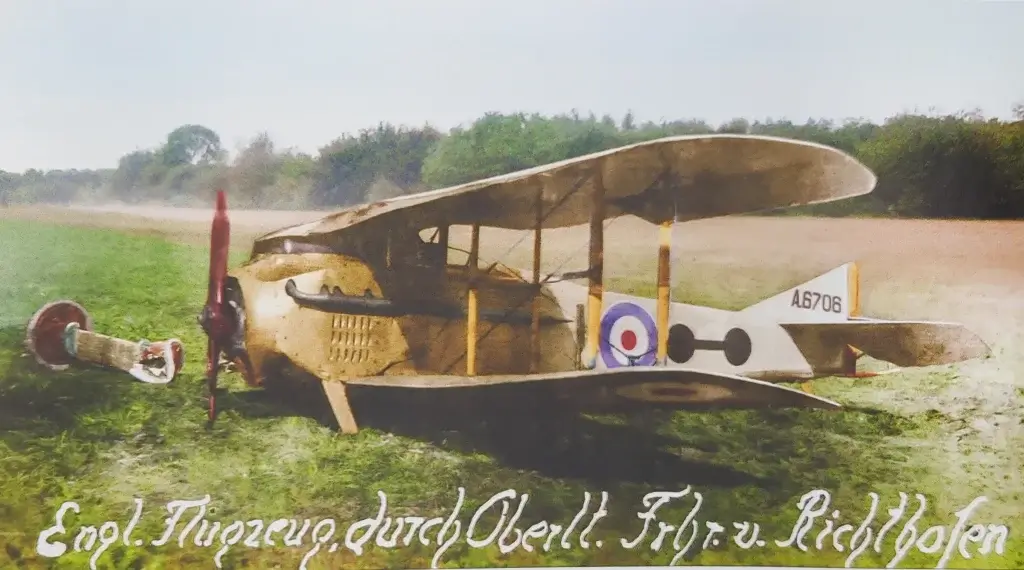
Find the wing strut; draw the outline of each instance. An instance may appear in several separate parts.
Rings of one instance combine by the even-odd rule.
[[[536,223],[534,234],[532,277],[533,291],[531,333],[531,373],[538,373],[540,364],[540,268],[542,239],[543,203],[542,196],[544,187],[540,187],[537,192],[536,203]]]
[[[669,323],[671,280],[670,264],[671,256],[671,245],[673,221],[665,221],[660,225],[659,234],[658,266],[657,275],[657,321],[656,325],[657,335],[657,363],[663,365],[667,363],[667,352]]]
[[[478,306],[477,283],[480,237],[480,224],[475,222],[472,226],[471,239],[471,245],[468,263],[467,324],[467,331],[466,340],[467,344],[466,361],[466,372],[468,376],[476,376],[476,366],[478,322],[479,311]]]
[[[443,248],[443,262],[444,266],[447,266],[448,261],[448,251],[450,242],[449,238],[450,228],[449,224],[445,224],[440,227],[438,231],[438,242]]]
[[[596,367],[599,348],[599,341],[601,329],[600,325],[603,309],[603,260],[605,204],[605,189],[603,177],[604,162],[598,164],[593,181],[592,206],[590,224],[589,265],[588,318],[587,327],[587,342],[585,356],[583,360],[585,368],[592,369]]]

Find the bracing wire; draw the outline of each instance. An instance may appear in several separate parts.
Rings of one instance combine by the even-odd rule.
[[[587,242],[574,250],[543,279],[538,281],[538,287],[551,283],[554,276],[585,247],[590,246]],[[577,183],[572,190],[541,217],[541,222],[545,219],[580,189],[590,176],[584,176]],[[628,356],[612,343],[608,337],[599,337],[599,341],[602,341],[620,353],[629,361],[632,366],[635,361],[653,351],[657,351],[657,345],[653,343],[649,350],[637,356]],[[524,306],[528,302],[532,302],[532,296],[520,301],[505,312],[502,317],[507,317]],[[444,369],[446,374],[467,355],[466,350]],[[483,340],[501,324],[494,324],[483,333],[477,337],[477,343]],[[506,256],[526,238],[525,233],[506,252]],[[677,222],[678,216],[677,205],[673,199],[673,222]],[[615,217],[608,223],[602,222],[606,231],[619,217]],[[669,171],[667,170],[653,183],[658,185]],[[588,272],[593,271],[593,267],[588,267]],[[488,271],[498,264],[494,263]],[[519,276],[522,281],[528,282],[520,276]]]
[[[584,244],[578,247],[567,256],[543,279],[538,281],[538,288],[553,282],[552,278],[563,267],[581,251],[590,244]],[[507,317],[520,309],[528,303],[533,301],[533,297],[527,297],[521,300],[502,314],[503,318]],[[501,323],[491,325],[483,334],[477,336],[477,342],[484,340],[491,333],[499,327]],[[448,373],[451,369],[465,358],[467,354],[465,351],[446,367],[444,373]],[[603,225],[606,231],[619,218],[615,218]],[[524,278],[523,282],[528,282]]]
[[[593,175],[593,170],[579,178],[574,184],[570,191],[558,200],[547,212],[543,212],[539,221],[541,225],[559,208],[565,204],[570,198],[576,194]],[[434,342],[441,335],[453,319],[447,318],[439,330],[434,336]],[[525,240],[526,234],[524,233],[520,237],[505,253],[506,256],[512,252],[515,248]],[[445,370],[449,370],[466,356],[465,351]],[[503,318],[507,318],[513,312],[521,308],[522,304],[516,306],[510,311],[503,314]],[[484,275],[489,274],[497,266],[498,262],[495,262],[488,267]],[[522,276],[517,274],[516,277],[522,281],[527,282]],[[539,287],[545,283],[538,283]],[[457,248],[452,248],[448,248],[464,251]],[[485,337],[478,337],[479,340]],[[576,251],[572,253],[575,255]]]
[[[578,192],[591,177],[592,172],[582,177],[574,184],[573,188],[555,203],[548,211],[544,212],[540,218],[539,226],[569,199]],[[588,242],[575,249],[567,256],[542,280],[538,280],[537,287],[539,288],[553,282],[552,278],[572,259],[583,249],[589,246]],[[503,313],[502,319],[505,319],[528,303],[533,301],[533,295],[521,300]],[[466,349],[445,368],[444,373],[449,373],[453,367],[463,360],[467,355],[468,349]],[[528,234],[524,232],[503,255],[508,255],[525,240]],[[477,343],[483,340],[502,324],[498,323],[492,325],[482,334],[477,337]],[[605,231],[619,218],[615,216],[610,222],[606,220],[602,221]],[[489,274],[500,262],[496,262],[491,264],[483,274]],[[606,338],[602,338],[604,342],[621,353],[622,351]],[[632,357],[623,354],[631,363],[648,353],[644,353],[636,357]],[[515,276],[525,283],[533,284],[520,275]],[[673,220],[677,220],[677,211],[673,202],[674,213]],[[594,269],[588,265],[588,273]],[[443,330],[452,319],[448,319]],[[653,184],[659,184],[661,177]],[[656,350],[656,345],[649,350]],[[437,337],[441,334],[439,330]]]

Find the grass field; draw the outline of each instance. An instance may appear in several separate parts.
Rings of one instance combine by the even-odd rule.
[[[843,521],[857,527],[868,511],[870,491],[881,495],[876,532],[902,492],[925,494],[929,508],[916,526],[919,534],[933,524],[953,525],[955,513],[981,494],[989,498],[972,516],[972,523],[1007,525],[1010,531],[1003,555],[951,556],[949,568],[1024,568],[1024,483],[1022,479],[1024,336],[1024,223],[998,223],[741,218],[702,221],[678,226],[673,256],[676,299],[736,309],[853,259],[861,264],[863,309],[870,316],[962,321],[983,336],[995,350],[993,359],[866,380],[825,379],[814,382],[814,392],[849,405],[845,411],[742,411],[634,419],[584,418],[553,427],[548,421],[522,426],[478,410],[438,418],[415,406],[380,413],[358,436],[340,437],[321,414],[306,414],[228,377],[217,426],[207,431],[202,373],[206,341],[195,321],[206,292],[208,212],[142,217],[132,214],[49,209],[0,211],[0,427],[0,567],[84,567],[95,552],[74,552],[73,539],[81,525],[128,524],[139,496],[146,504],[131,537],[147,537],[141,546],[114,541],[98,558],[96,568],[212,567],[221,539],[207,546],[148,543],[163,534],[168,501],[212,496],[209,521],[305,519],[335,518],[339,543],[349,524],[376,514],[379,489],[387,494],[389,516],[447,517],[464,486],[463,533],[474,508],[506,488],[531,495],[518,527],[524,530],[541,519],[567,526],[582,505],[584,492],[608,492],[607,516],[594,525],[588,550],[576,545],[501,554],[496,547],[470,548],[463,537],[443,553],[443,566],[623,565],[668,564],[674,555],[671,537],[655,550],[656,524],[632,551],[619,545],[642,531],[643,496],[651,491],[691,489],[702,493],[701,532],[684,564],[842,566],[849,553],[814,546],[821,520],[805,539],[810,551],[774,544],[788,537],[798,517],[797,499],[811,489],[828,489]],[[124,338],[182,338],[187,350],[187,369],[171,386],[149,386],[103,369],[43,372],[23,350],[24,325],[38,306],[57,298],[73,298],[91,311],[97,330]],[[606,263],[613,290],[651,292],[657,230],[629,220],[610,222]],[[371,540],[362,556],[325,547],[311,559],[308,568],[428,567],[439,545],[378,547]],[[311,547],[308,537],[301,547],[233,545],[221,559],[224,568],[297,568]],[[35,556],[36,539],[66,500],[78,501],[82,513],[66,515],[68,553],[52,561]],[[288,213],[289,219],[234,214],[235,264],[244,259],[253,235],[316,214]],[[567,230],[546,238],[547,264],[578,270],[586,236]],[[484,233],[485,256],[523,262],[532,246],[528,237],[510,251],[511,240]],[[854,567],[883,567],[892,559],[901,523],[889,532],[879,554],[869,548],[854,561]],[[758,522],[766,546],[742,549],[726,539],[740,521]],[[680,525],[694,502],[688,497],[657,512],[659,520]],[[909,552],[900,567],[934,567],[945,548],[935,553]],[[717,521],[727,530],[720,545],[702,549],[705,521]]]

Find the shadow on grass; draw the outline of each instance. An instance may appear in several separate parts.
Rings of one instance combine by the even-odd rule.
[[[74,429],[80,425],[82,418],[92,413],[106,411],[123,406],[129,399],[131,377],[118,372],[75,365],[64,371],[54,371],[46,369],[29,356],[24,345],[24,328],[9,327],[0,330],[0,345],[9,357],[1,359],[8,365],[0,377],[0,432],[12,433],[17,432],[36,437],[46,437]],[[80,436],[92,439],[104,439],[108,436],[101,430],[85,430]]]
[[[543,399],[516,402],[504,396],[491,402],[478,391],[400,390],[350,386],[349,397],[361,428],[395,434],[462,454],[487,454],[503,467],[534,472],[545,477],[573,480],[612,487],[622,484],[674,488],[690,484],[726,492],[753,493],[763,498],[765,507],[778,507],[812,488],[867,488],[886,480],[896,485],[915,480],[917,469],[908,462],[902,447],[890,445],[892,439],[931,427],[938,420],[930,414],[905,416],[876,409],[852,407],[839,411],[786,409],[740,410],[688,414],[653,412],[626,418],[611,416],[597,418],[566,414]],[[244,417],[298,416],[311,418],[336,431],[337,426],[318,381],[308,379],[293,383],[276,380],[262,390],[225,394],[223,405]]]
[[[568,414],[536,402],[529,408],[521,408],[478,395],[459,394],[446,390],[383,390],[363,387],[359,390],[350,388],[350,400],[361,428],[391,433],[466,454],[481,453],[492,456],[505,467],[534,471],[543,476],[579,480],[595,483],[628,483],[668,486],[692,484],[724,488],[753,484],[768,486],[772,484],[742,471],[710,461],[687,459],[669,451],[693,446],[673,436],[658,433],[652,429],[657,423],[650,418],[632,425],[603,422],[580,415]],[[269,382],[266,389],[218,395],[219,406],[247,417],[308,416],[334,430],[339,429],[318,381],[306,381],[286,386],[280,380]]]

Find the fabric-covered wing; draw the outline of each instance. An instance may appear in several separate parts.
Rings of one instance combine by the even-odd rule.
[[[845,345],[853,346],[873,358],[904,367],[942,365],[989,356],[990,348],[980,337],[959,323],[870,320],[865,319],[841,323],[809,323],[781,324],[802,351],[826,350]]]
[[[655,224],[672,219],[674,210],[681,221],[831,201],[869,193],[875,186],[876,176],[857,160],[833,148],[803,141],[748,135],[703,135],[673,137],[640,143],[444,189],[352,207],[313,222],[279,230],[255,240],[257,251],[270,242],[321,240],[336,232],[372,235],[385,228],[406,227],[418,231],[432,226],[478,224],[487,228],[532,229],[536,224],[538,194],[542,202],[543,228],[574,226],[589,222],[592,204],[591,193],[596,183],[605,187],[607,219],[630,213]]]
[[[657,408],[696,411],[719,409],[757,409],[783,407],[838,409],[840,405],[832,401],[779,385],[737,376],[690,369],[651,367],[631,367],[609,370],[574,371],[528,375],[448,376],[383,376],[356,378],[346,381],[348,386],[363,386],[384,389],[472,391],[486,393],[504,402],[536,409],[556,402],[561,409],[571,408],[594,413],[615,413]]]

